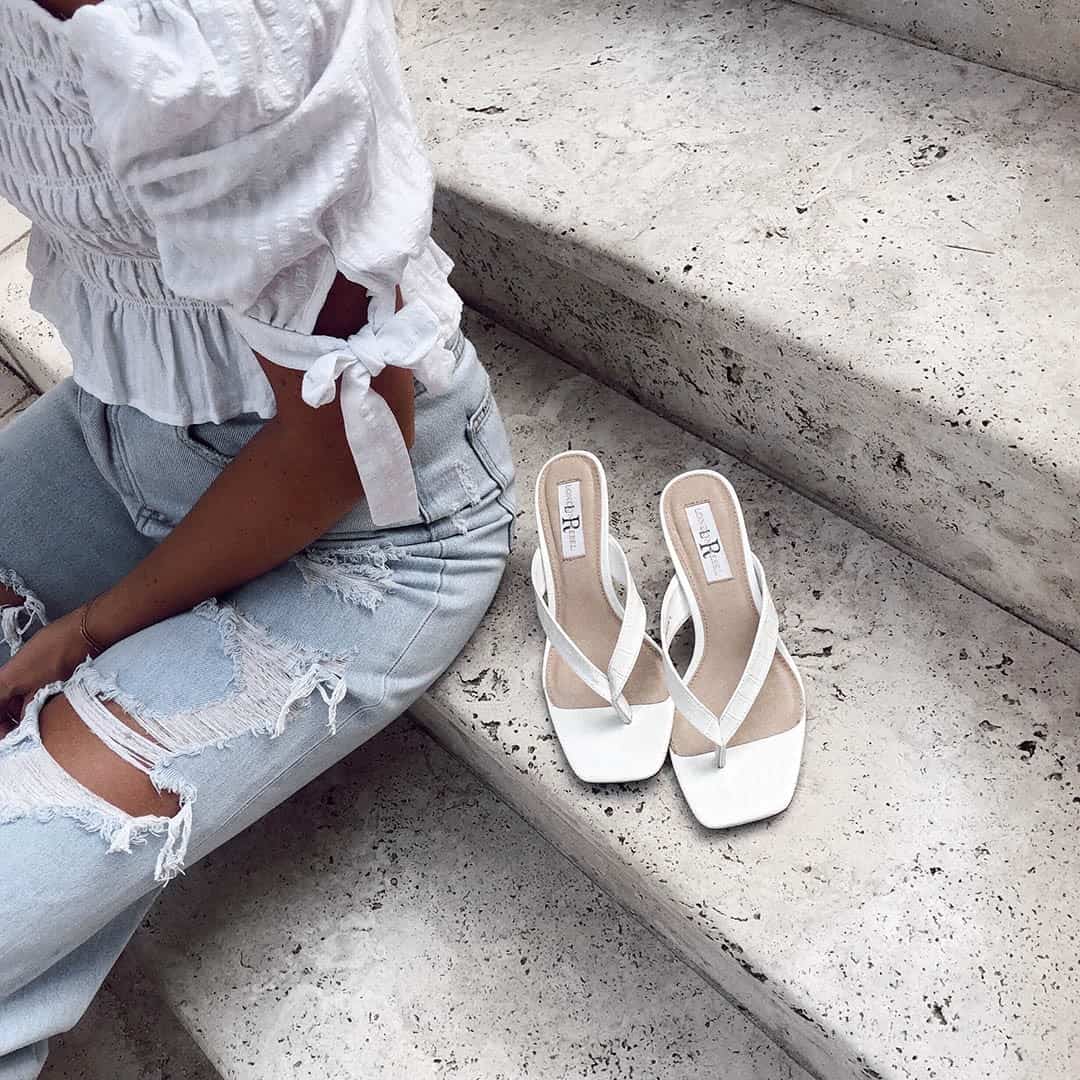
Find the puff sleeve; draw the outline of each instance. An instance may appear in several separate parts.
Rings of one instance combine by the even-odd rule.
[[[450,263],[430,240],[433,176],[403,88],[390,0],[152,0],[111,0],[79,9],[68,25],[102,154],[156,238],[163,277],[175,294],[218,304],[250,347],[273,362],[304,371],[303,397],[313,408],[335,400],[339,378],[345,426],[374,520],[383,526],[417,518],[416,491],[408,454],[392,413],[369,383],[388,364],[411,367],[433,393],[447,388],[454,360],[446,345],[460,317],[460,303],[444,283]],[[347,340],[311,334],[337,272],[364,286],[371,297],[368,326]],[[441,303],[427,289],[395,313],[396,288],[411,280],[442,280]]]

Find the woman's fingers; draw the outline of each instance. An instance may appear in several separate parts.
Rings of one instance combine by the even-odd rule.
[[[10,661],[0,668],[0,720],[6,719],[9,723],[17,724],[21,718],[23,706],[31,695],[31,688],[26,686],[9,670],[12,665]]]
[[[13,726],[19,723],[25,701],[25,695],[5,687],[0,682],[0,726],[5,722],[9,725]],[[1,734],[4,728],[0,727]]]
[[[66,681],[86,656],[88,646],[80,631],[80,610],[63,616],[40,629],[19,648],[18,652],[0,667],[0,718],[6,718],[9,723],[19,723],[26,704],[42,687]]]

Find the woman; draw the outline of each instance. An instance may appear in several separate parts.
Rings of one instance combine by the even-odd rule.
[[[48,1038],[76,1021],[163,884],[377,732],[433,682],[474,632],[506,566],[512,521],[512,465],[506,437],[475,349],[459,332],[460,302],[446,281],[450,263],[429,237],[433,182],[402,86],[389,0],[107,0],[103,2],[0,0],[0,193],[35,221],[29,252],[34,306],[54,323],[74,359],[74,374],[0,432],[0,1048],[0,1079],[38,1076]]]

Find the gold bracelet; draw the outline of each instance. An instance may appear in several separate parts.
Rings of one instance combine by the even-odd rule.
[[[97,598],[96,597],[83,605],[81,612],[80,625],[80,633],[84,641],[89,648],[91,657],[95,658],[105,651],[105,647],[100,644],[93,636],[88,629],[87,624],[87,620],[91,609]]]

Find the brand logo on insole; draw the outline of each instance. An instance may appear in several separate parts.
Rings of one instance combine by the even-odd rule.
[[[708,502],[686,507],[687,519],[694,537],[705,578],[709,583],[730,580],[733,576],[724,547],[720,538],[711,506]]]
[[[578,558],[585,555],[585,539],[582,518],[580,481],[576,480],[558,484],[558,493],[562,554],[564,559]]]

